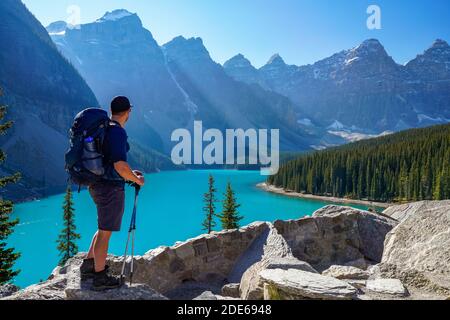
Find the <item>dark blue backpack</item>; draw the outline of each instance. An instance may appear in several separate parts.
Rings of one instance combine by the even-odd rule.
[[[107,112],[101,109],[95,108],[89,108],[81,112],[76,116],[72,127],[70,130],[70,147],[65,156],[65,162],[66,170],[69,174],[71,183],[77,184],[80,186],[88,186],[94,183],[104,180],[107,170],[107,164],[104,158],[103,151],[103,145],[108,129],[112,122],[108,116]]]

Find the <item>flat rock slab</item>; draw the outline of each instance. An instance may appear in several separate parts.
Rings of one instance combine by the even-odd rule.
[[[197,297],[192,300],[197,301],[213,301],[222,300],[229,301],[240,300],[240,299],[218,295],[215,294],[210,291],[206,291]]]
[[[396,279],[377,279],[375,280],[368,280],[366,284],[367,290],[373,292],[381,294],[391,295],[395,296],[404,297],[408,295],[408,292],[400,280]]]
[[[361,270],[361,269],[349,266],[343,266],[333,265],[328,269],[323,272],[322,275],[328,276],[339,279],[365,280],[369,278],[369,274],[367,271]]]
[[[291,269],[287,270],[277,269],[268,269],[260,273],[261,279],[266,283],[265,288],[274,293],[273,299],[278,298],[275,296],[280,295],[282,299],[288,297],[292,299],[306,299],[333,300],[349,300],[355,298],[357,293],[357,289],[345,282],[334,278],[314,273],[307,272],[300,270]],[[265,294],[265,298],[272,298],[269,293],[269,297]]]
[[[167,298],[157,292],[148,286],[141,284],[137,284],[131,286],[125,285],[118,289],[107,290],[100,292],[93,291],[86,287],[81,287],[76,288],[68,286],[65,290],[67,300],[167,300]]]

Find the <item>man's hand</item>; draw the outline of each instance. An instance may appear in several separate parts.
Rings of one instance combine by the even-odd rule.
[[[141,186],[141,187],[145,185],[145,178],[142,172],[138,170],[133,170],[133,172],[139,180],[139,182],[135,182],[140,186]]]
[[[145,180],[143,175],[142,172],[135,170],[137,171],[132,171],[130,167],[127,162],[122,161],[114,163],[114,167],[115,169],[122,178],[127,181],[130,181],[137,184],[142,187],[145,183]]]
[[[144,176],[144,175],[141,171],[137,170],[133,170],[133,173],[138,176]]]

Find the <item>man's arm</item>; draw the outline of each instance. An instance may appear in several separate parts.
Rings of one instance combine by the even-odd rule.
[[[139,175],[132,170],[127,162],[123,161],[119,161],[119,162],[114,163],[114,167],[117,172],[124,180],[133,182],[139,185],[140,186],[144,186],[145,182],[144,176],[143,175]]]

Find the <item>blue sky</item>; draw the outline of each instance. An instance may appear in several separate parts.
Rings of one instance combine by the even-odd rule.
[[[244,54],[255,66],[260,67],[275,53],[279,53],[287,63],[301,65],[311,63],[344,49],[351,48],[368,38],[377,38],[383,43],[387,51],[398,63],[405,63],[429,47],[437,37],[450,42],[450,0],[444,0],[297,0],[94,0],[23,0],[32,13],[46,26],[52,21],[68,19],[67,8],[71,5],[78,5],[81,10],[81,23],[91,22],[102,16],[106,11],[121,8],[138,13],[145,27],[151,31],[160,45],[179,35],[201,37],[214,60],[221,63],[238,53]],[[382,30],[370,30],[366,27],[367,7],[374,4],[381,8]]]

